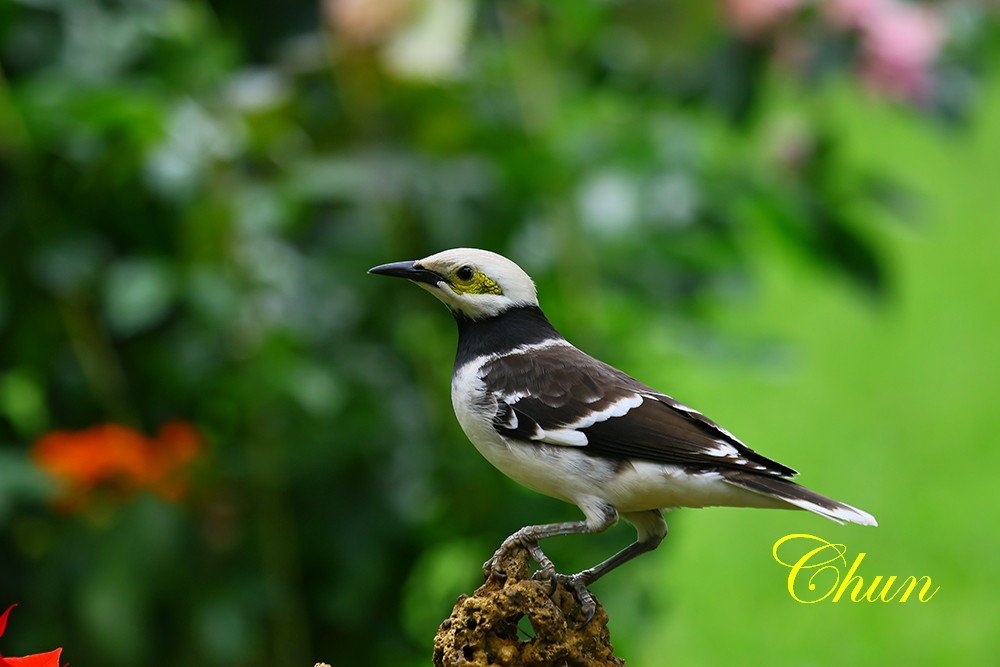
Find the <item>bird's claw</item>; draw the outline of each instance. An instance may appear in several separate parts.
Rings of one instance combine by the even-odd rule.
[[[519,548],[525,548],[534,559],[536,552],[540,554],[541,552],[537,542],[527,542],[515,533],[503,541],[503,542],[490,559],[483,564],[483,571],[486,578],[495,577],[501,580],[505,580],[508,576],[506,570],[502,567],[502,563],[512,550]]]
[[[502,546],[483,564],[483,572],[486,579],[493,577],[503,580],[507,578],[506,572],[501,568],[499,564],[503,555],[504,555]]]
[[[507,573],[503,568],[501,564],[505,557],[515,548],[522,548],[526,550],[534,561],[539,564],[539,568],[531,577],[536,580],[552,580],[552,593],[554,593],[556,584],[554,579],[556,572],[554,565],[541,549],[537,541],[527,540],[514,534],[504,541],[491,558],[486,561],[483,566],[484,575],[488,578],[492,576],[502,580],[507,578]]]
[[[532,580],[539,581],[547,581],[550,586],[547,596],[552,597],[556,592],[558,583],[557,576],[554,566],[550,560],[542,554],[543,560],[539,561],[540,565],[539,569],[531,575]]]
[[[532,542],[525,545],[532,559],[539,565],[539,569],[532,576],[533,579],[553,579],[556,573],[555,567],[551,560],[548,558],[540,548],[537,542]]]
[[[573,593],[580,605],[584,616],[582,626],[586,626],[593,618],[596,612],[596,602],[586,586],[588,582],[584,577],[582,573],[571,575],[554,574],[553,581],[562,584]]]

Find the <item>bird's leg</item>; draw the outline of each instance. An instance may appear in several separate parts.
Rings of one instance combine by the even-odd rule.
[[[622,516],[636,527],[638,540],[606,560],[588,569],[573,575],[555,575],[556,580],[572,590],[581,604],[585,615],[584,626],[590,621],[596,611],[596,604],[586,587],[617,567],[641,554],[654,549],[661,543],[667,533],[667,525],[659,509],[641,512],[623,513]]]
[[[618,518],[616,510],[609,504],[599,501],[593,501],[579,505],[587,518],[581,521],[566,522],[529,526],[520,529],[506,539],[492,557],[484,563],[483,569],[486,576],[494,576],[501,578],[506,576],[500,566],[501,559],[512,549],[519,547],[527,549],[532,558],[539,564],[539,569],[532,578],[552,580],[554,584],[556,574],[554,565],[539,547],[539,540],[561,535],[602,532],[614,524]]]

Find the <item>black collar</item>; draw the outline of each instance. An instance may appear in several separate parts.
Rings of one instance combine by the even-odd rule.
[[[453,312],[458,328],[459,336],[455,365],[456,369],[471,360],[486,354],[501,354],[521,345],[537,343],[552,339],[563,338],[552,325],[538,306],[517,306],[509,309],[497,315],[482,319],[472,319],[458,312]]]

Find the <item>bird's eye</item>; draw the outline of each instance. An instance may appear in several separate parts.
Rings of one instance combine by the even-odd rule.
[[[468,281],[472,279],[474,274],[473,269],[469,266],[461,266],[456,272],[456,277],[460,280],[464,281]]]

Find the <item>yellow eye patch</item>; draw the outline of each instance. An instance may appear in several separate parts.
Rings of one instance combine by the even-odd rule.
[[[480,271],[476,270],[471,278],[467,280],[463,280],[453,273],[449,284],[453,291],[459,294],[494,294],[498,295],[502,294],[502,290],[497,283]]]

